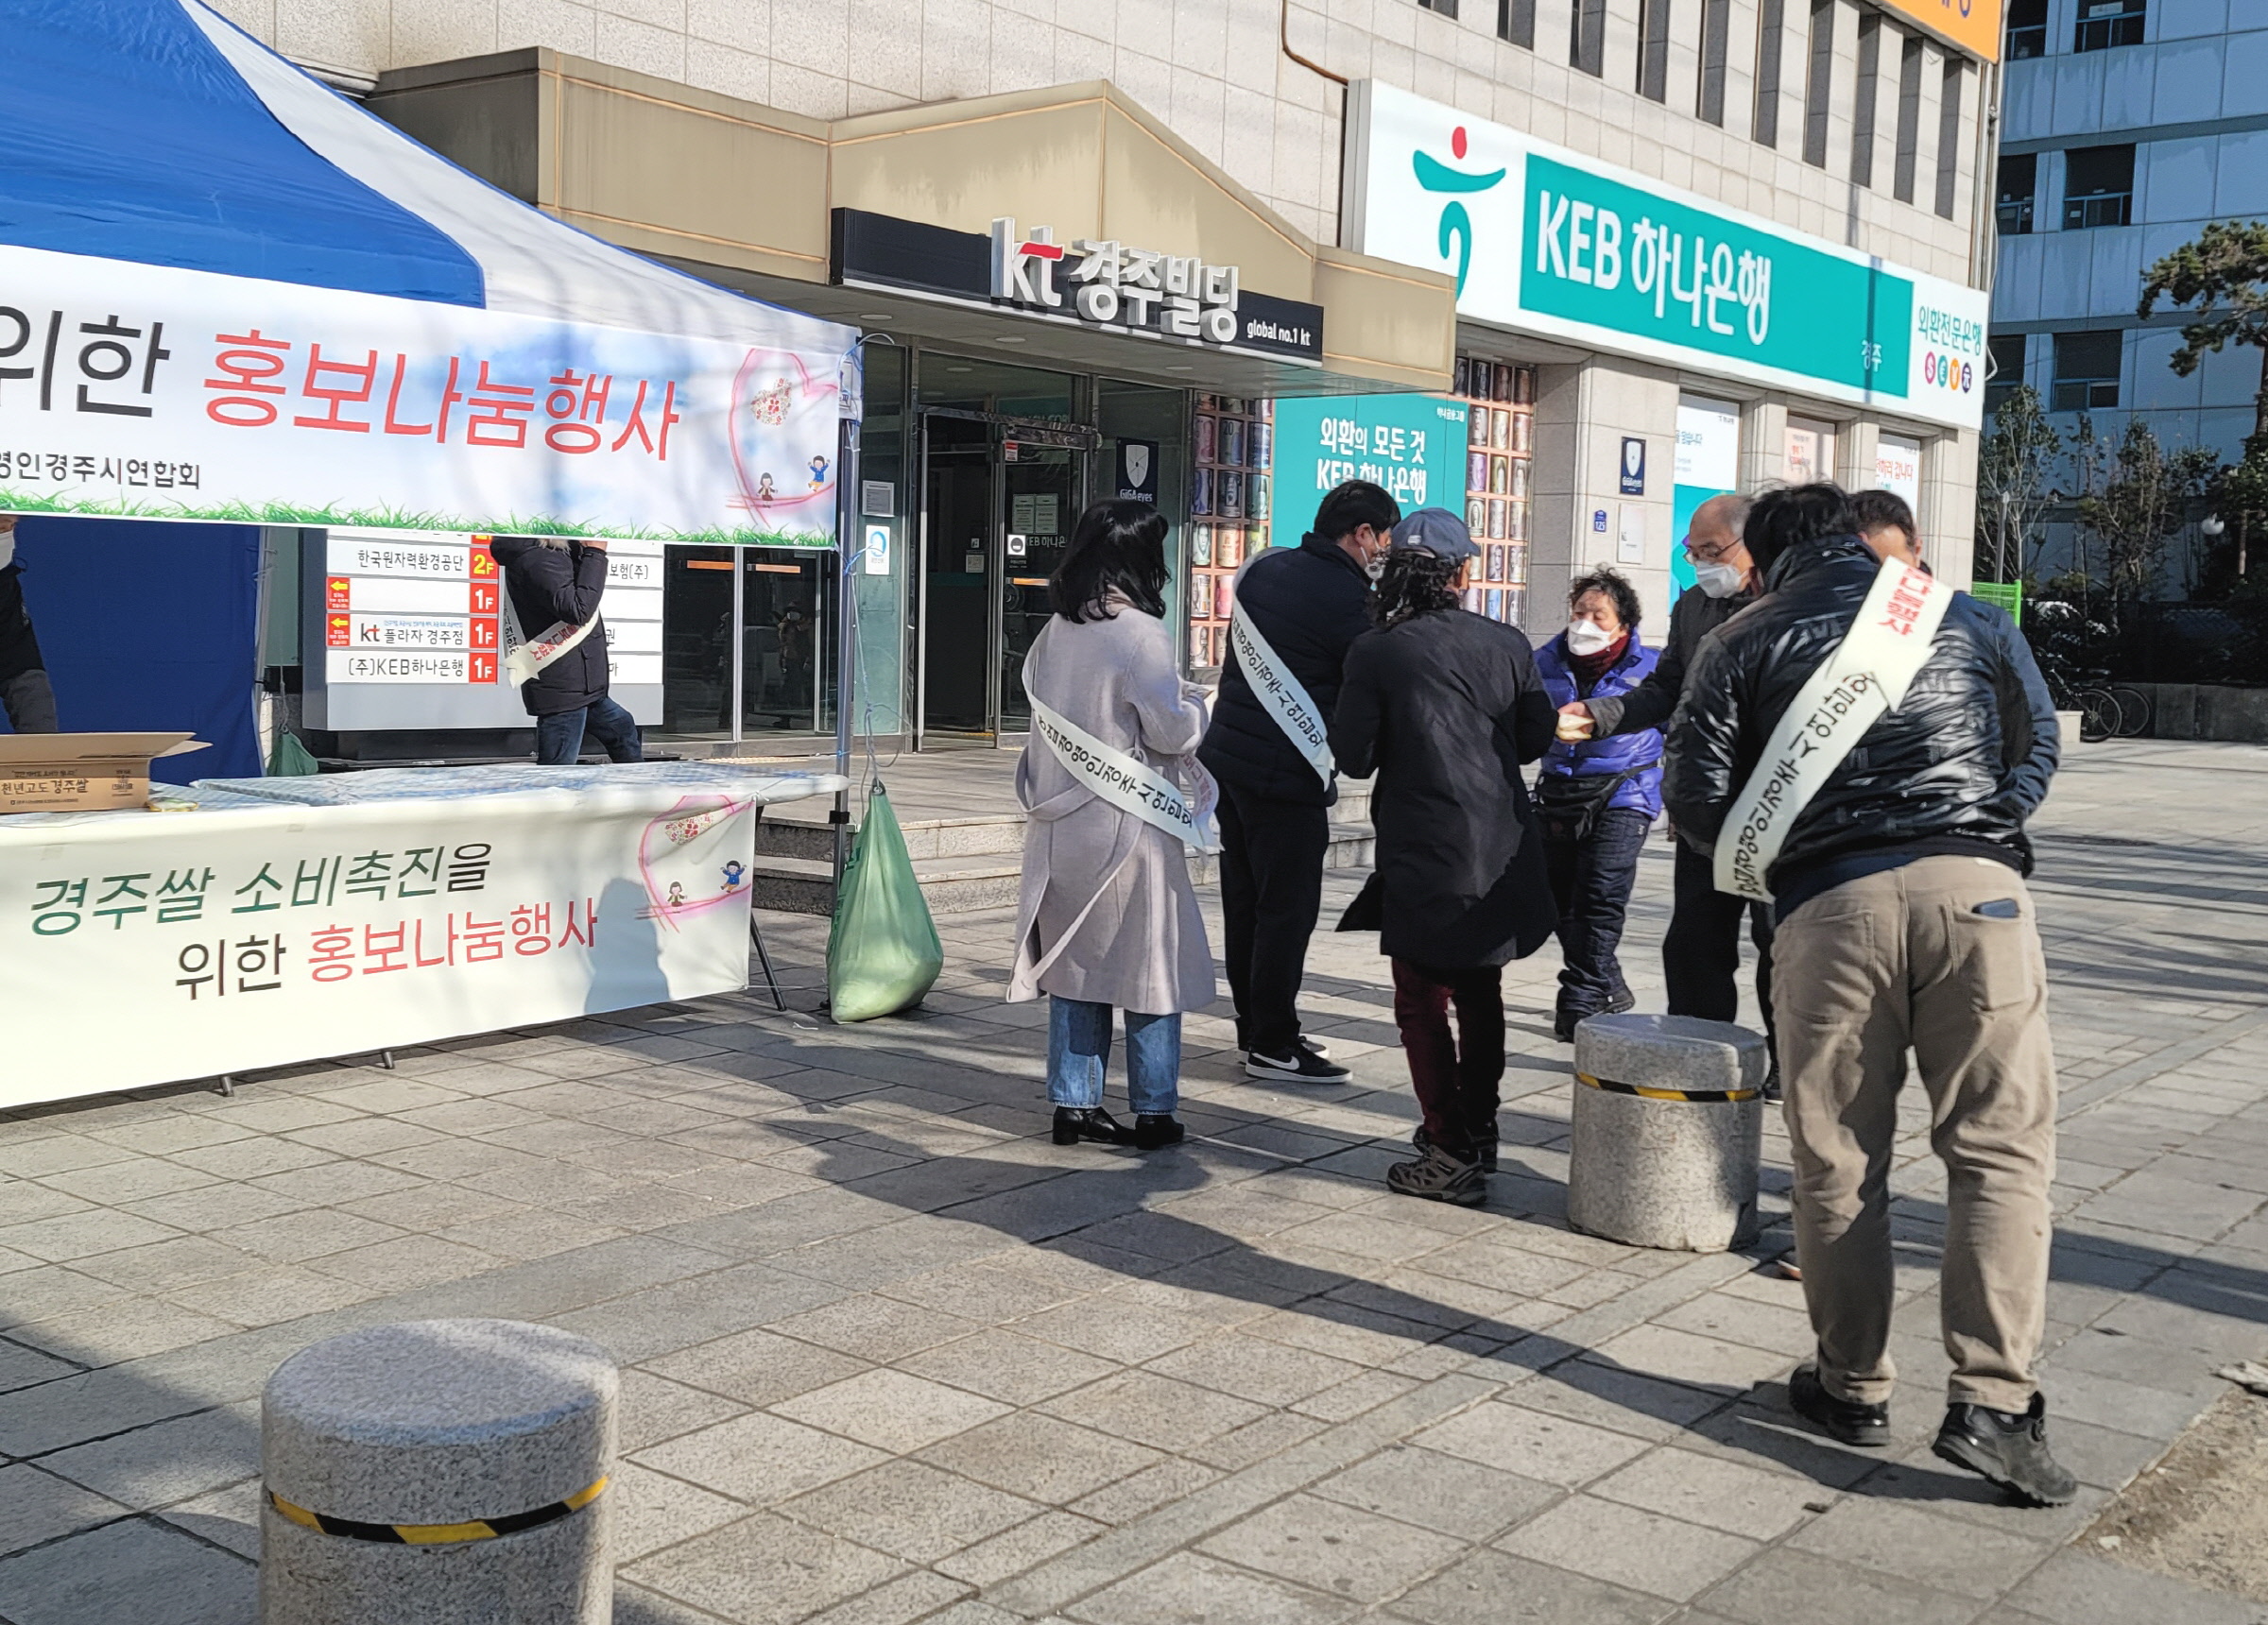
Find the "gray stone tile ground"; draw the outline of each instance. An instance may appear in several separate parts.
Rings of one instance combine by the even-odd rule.
[[[1913,1109],[1898,1156],[1901,1395],[1887,1458],[1838,1450],[1793,1421],[1781,1382],[1808,1343],[1798,1290],[1762,1266],[1784,1247],[1785,1142],[1767,1144],[1770,1230],[1751,1254],[1711,1258],[1629,1251],[1564,1229],[1567,1052],[1548,1036],[1549,960],[1517,967],[1503,1171],[1487,1209],[1466,1213],[1389,1199],[1377,1184],[1415,1115],[1368,940],[1318,941],[1309,1006],[1356,1085],[1299,1094],[1242,1082],[1218,1011],[1189,1023],[1187,1149],[1149,1157],[1057,1150],[1045,1140],[1039,1010],[1000,1004],[1007,922],[996,914],[947,919],[952,966],[924,1016],[847,1031],[740,996],[404,1052],[393,1072],[352,1059],[255,1079],[233,1100],[185,1088],[0,1115],[0,1616],[15,1625],[239,1625],[252,1617],[257,1393],[275,1363],[315,1337],[391,1318],[479,1312],[543,1320],[597,1337],[627,1366],[619,1619],[630,1625],[704,1621],[1311,1625],[1311,1621],[1952,1621],[2022,1625],[2259,1620],[2260,1608],[2124,1568],[2067,1543],[2216,1393],[2211,1365],[2268,1347],[2268,753],[2242,746],[2088,746],[2059,781],[2038,832],[2066,1112],[2047,1379],[2060,1446],[2088,1488],[2068,1512],[2019,1512],[1927,1455],[1946,1367],[1933,1326],[1943,1182]],[[1658,845],[1644,862],[1626,963],[1642,1001],[1655,997],[1668,862]],[[776,916],[766,926],[801,1010],[816,1007],[819,923]]]

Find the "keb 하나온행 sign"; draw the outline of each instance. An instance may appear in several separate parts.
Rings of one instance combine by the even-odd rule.
[[[1275,484],[1269,544],[1296,546],[1312,524],[1319,503],[1329,490],[1349,480],[1366,480],[1386,489],[1405,512],[1423,506],[1441,506],[1463,512],[1469,407],[1462,402],[1411,394],[1287,398],[1276,402],[1274,424]]]
[[[1505,328],[1968,429],[1982,423],[1988,295],[1856,253],[1371,80],[1358,84],[1349,117],[1352,239],[1358,250],[1456,276],[1460,316]]]

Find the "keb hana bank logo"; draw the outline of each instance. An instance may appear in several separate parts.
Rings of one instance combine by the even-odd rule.
[[[1485,193],[1505,180],[1508,170],[1501,166],[1486,173],[1455,168],[1423,150],[1413,150],[1412,162],[1418,184],[1428,193],[1449,195],[1438,220],[1437,248],[1442,258],[1454,264],[1457,296],[1464,292],[1473,251],[1473,226],[1469,213],[1458,197]],[[1467,160],[1469,142],[1467,128],[1461,124],[1452,129],[1450,142],[1452,157],[1461,163]]]

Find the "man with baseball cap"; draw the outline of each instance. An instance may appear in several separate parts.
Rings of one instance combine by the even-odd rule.
[[[1399,1193],[1470,1206],[1483,1201],[1497,1148],[1496,1113],[1504,1061],[1502,966],[1550,941],[1557,921],[1541,841],[1521,771],[1550,746],[1556,718],[1526,638],[1518,628],[1462,610],[1459,593],[1477,551],[1461,518],[1441,508],[1420,508],[1396,523],[1373,607],[1374,626],[1351,645],[1330,738],[1342,772],[1375,776],[1376,873],[1340,929],[1377,929],[1392,964],[1396,1016],[1423,1117],[1417,1159],[1390,1167],[1386,1183]]]

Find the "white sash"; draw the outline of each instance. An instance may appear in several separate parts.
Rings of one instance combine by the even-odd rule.
[[[1735,797],[1714,849],[1714,880],[1717,890],[1761,900],[1771,898],[1764,881],[1796,818],[1877,719],[1898,709],[1930,653],[1932,642],[1956,590],[1897,560],[1884,560],[1850,630],[1796,695],[1774,730],[1761,758]]]
[[[1328,723],[1299,680],[1286,668],[1243,607],[1240,599],[1235,604],[1230,625],[1230,640],[1242,663],[1248,685],[1292,744],[1329,788],[1336,766],[1328,740]],[[1246,561],[1246,568],[1268,555],[1263,553]],[[1240,570],[1236,580],[1241,588],[1244,571]]]
[[[522,630],[507,585],[500,584],[499,595],[505,632],[510,644],[504,655],[502,662],[510,681],[517,686],[532,680],[539,673],[579,645],[599,622],[597,611],[580,626],[558,621],[530,641]]]
[[[1218,852],[1221,845],[1212,820],[1212,797],[1201,788],[1194,800],[1144,762],[1091,735],[1036,698],[1031,696],[1032,728],[1079,783],[1125,812],[1171,834],[1200,853]]]

